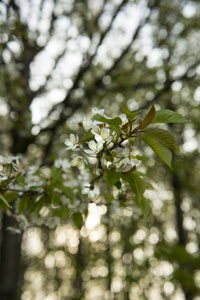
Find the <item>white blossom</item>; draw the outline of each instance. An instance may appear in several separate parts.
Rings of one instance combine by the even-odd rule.
[[[95,108],[92,108],[92,114],[95,115],[97,114],[104,115],[104,109],[98,109],[97,107],[93,107]]]
[[[106,128],[102,128],[99,135],[96,135],[95,138],[97,142],[103,141],[103,142],[107,141],[111,138],[112,138],[110,135],[110,130]]]
[[[83,184],[84,184],[90,181],[90,174],[88,170],[86,169],[82,170],[80,170],[80,172],[77,178],[78,178],[78,181]]]
[[[25,183],[27,188],[34,187],[39,187],[43,185],[43,181],[42,180],[39,176],[28,174],[27,175],[25,178]]]
[[[93,140],[91,140],[88,144],[88,148],[89,146],[90,150],[86,150],[84,151],[88,154],[92,154],[92,155],[96,154],[102,150],[103,148],[103,143],[102,141],[96,142]]]
[[[72,155],[73,160],[72,160],[71,164],[72,166],[76,166],[80,169],[78,170],[81,170],[85,169],[85,164],[87,164],[87,161],[81,156]]]
[[[8,179],[8,178],[5,174],[1,173],[0,174],[0,181],[4,181]]]
[[[21,230],[19,228],[11,227],[7,227],[6,230],[8,230],[12,232],[14,234],[21,234]]]
[[[45,221],[46,220],[42,217],[38,216],[34,214],[30,217],[32,217],[31,220],[32,224],[39,226],[43,225]]]
[[[23,230],[29,227],[30,225],[30,224],[25,215],[21,214],[16,217],[18,222],[19,222]]]
[[[100,191],[98,187],[90,185],[91,184],[87,184],[86,183],[85,188],[82,189],[82,194],[87,194],[90,199],[94,199],[100,195]]]
[[[134,154],[130,152],[129,155],[128,159],[128,163],[129,163],[133,165],[138,165],[140,161],[138,160]]]
[[[59,219],[56,215],[55,217],[51,217],[49,218],[45,221],[45,225],[50,228],[53,229],[57,226],[60,225],[60,217]]]
[[[18,157],[16,156],[12,156],[4,157],[0,155],[0,164],[5,164],[3,165],[8,164],[13,164],[14,162],[15,165],[18,164]]]
[[[110,139],[111,135],[110,137],[110,129],[106,128],[100,128],[97,124],[93,124],[92,127],[91,133],[93,133],[95,137],[95,139],[97,142],[101,142],[102,141],[103,143]]]
[[[77,124],[82,122],[83,118],[80,114],[74,114],[70,119],[70,121],[69,121],[71,125],[77,125]]]
[[[62,168],[64,172],[67,172],[71,166],[71,165],[68,159],[57,159],[54,163],[55,167],[60,168]]]
[[[67,146],[66,150],[74,150],[78,145],[79,138],[76,134],[76,137],[74,134],[70,134],[70,138],[65,140],[65,145]]]
[[[14,170],[18,172],[19,170],[19,158],[16,156],[11,156],[5,157],[0,155],[0,165],[5,166],[3,165],[10,164],[11,164]]]
[[[128,118],[127,118],[126,114],[121,114],[119,117],[122,121],[121,127],[122,126],[128,122]]]

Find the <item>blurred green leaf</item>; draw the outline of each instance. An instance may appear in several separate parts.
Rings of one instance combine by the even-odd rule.
[[[112,170],[105,170],[103,176],[104,180],[105,180],[109,187],[110,188],[117,182],[120,180],[120,175],[114,171]]]
[[[65,187],[63,184],[59,183],[55,183],[54,187],[58,188],[60,190],[68,197],[72,200],[74,199],[74,193],[72,188],[70,187]]]
[[[146,218],[150,215],[151,211],[151,206],[150,208],[149,200],[144,197],[142,197],[140,203],[140,205],[144,218]]]
[[[114,184],[115,186],[119,191],[121,188],[121,181],[118,181]]]
[[[192,122],[186,119],[181,115],[171,110],[165,109],[157,111],[154,119],[152,123],[190,123]]]
[[[56,216],[60,218],[61,220],[66,221],[69,215],[69,211],[68,207],[65,207],[63,208],[54,209],[53,212],[53,216]]]
[[[147,134],[144,134],[142,137],[142,138],[152,149],[172,170],[171,161],[172,163],[172,154],[170,150],[164,145],[158,141]]]
[[[143,198],[144,190],[145,192],[147,186],[146,183],[138,174],[134,173],[133,172],[132,177],[133,179],[135,184],[137,197],[138,197],[141,202],[142,196]]]
[[[53,179],[53,182],[57,181],[61,179],[62,179],[62,170],[58,168],[57,168],[54,166],[52,166],[51,169],[51,175]]]
[[[132,122],[138,114],[142,112],[142,110],[131,112],[128,108],[127,104],[126,103],[120,106],[120,107],[124,113],[124,115],[125,113],[127,117],[130,122]]]
[[[10,203],[18,199],[18,192],[13,191],[11,192],[6,192],[6,198],[8,203]]]
[[[17,206],[19,215],[20,214],[21,214],[27,206],[28,200],[28,195],[24,194],[19,200]]]
[[[83,218],[81,213],[77,212],[78,213],[73,213],[72,218],[74,222],[78,229],[79,228],[82,226],[83,222]]]
[[[4,209],[7,209],[12,208],[9,204],[5,198],[1,193],[0,195],[0,207]]]

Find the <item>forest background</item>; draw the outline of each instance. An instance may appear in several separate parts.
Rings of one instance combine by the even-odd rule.
[[[68,218],[52,230],[51,224],[31,226],[26,218],[21,226],[18,217],[14,218],[2,210],[1,216],[0,299],[5,300],[21,299],[25,300],[96,299],[139,299],[199,300],[200,286],[200,206],[199,202],[200,190],[199,184],[200,172],[199,150],[200,64],[200,3],[196,0],[191,1],[181,0],[166,1],[118,0],[87,1],[73,0],[6,0],[0,2],[0,50],[1,56],[0,83],[0,116],[1,120],[0,137],[0,153],[3,157],[19,156],[24,165],[43,167],[52,165],[55,160],[68,158],[64,143],[71,133],[76,133],[81,130],[73,121],[87,116],[93,108],[104,109],[106,115],[113,117],[120,115],[120,105],[125,102],[131,111],[142,110],[145,114],[154,103],[157,109],[171,109],[189,119],[193,123],[169,125],[163,127],[174,134],[183,157],[173,154],[173,171],[160,160],[147,146],[144,150],[150,158],[145,164],[144,170],[155,189],[146,191],[150,200],[151,214],[146,219],[134,208],[112,205],[97,205],[93,202],[89,206],[89,213],[85,223],[77,228]],[[22,214],[25,207],[20,207]],[[76,217],[74,222],[79,225]]]

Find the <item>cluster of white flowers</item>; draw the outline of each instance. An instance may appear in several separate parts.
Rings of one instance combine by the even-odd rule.
[[[31,216],[31,221],[29,225],[30,226],[45,226],[51,228],[49,229],[53,229],[55,228],[61,224],[61,221],[59,217],[55,216],[50,217],[38,216],[34,213]]]
[[[22,223],[24,228],[34,225],[43,226],[43,225],[53,229],[60,224],[62,217],[58,217],[54,209],[66,209],[66,214],[71,213],[84,213],[88,207],[88,203],[94,202],[101,203],[104,198],[100,192],[104,193],[103,188],[106,181],[113,198],[113,210],[116,212],[121,209],[120,202],[116,200],[120,192],[126,194],[124,181],[119,172],[125,172],[140,163],[140,156],[136,154],[135,148],[130,143],[124,134],[124,129],[128,120],[127,116],[123,114],[118,117],[118,129],[112,125],[115,120],[106,116],[103,109],[98,110],[95,106],[89,115],[90,121],[86,120],[81,116],[77,115],[71,118],[71,124],[80,126],[85,134],[82,138],[72,132],[65,141],[66,150],[71,154],[70,158],[59,159],[55,160],[53,168],[48,168],[39,170],[35,166],[27,168],[27,171],[23,173],[21,180],[14,182],[12,186],[15,190],[18,196],[15,206],[18,210],[18,205],[25,192],[33,192],[34,202],[36,207],[41,198],[45,198],[42,208],[37,208],[39,212],[37,214],[33,212],[26,219],[26,213],[19,212],[20,216],[17,220]],[[20,170],[18,157],[6,157],[0,156],[0,180],[4,188],[8,185],[7,181],[10,177],[10,171],[18,172],[18,177]],[[110,184],[109,179],[104,176],[104,172],[110,173],[115,173],[118,181],[118,185],[114,186],[115,182]],[[39,213],[44,208],[48,210],[45,215]]]
[[[5,181],[10,179],[16,175],[16,174],[21,172],[21,169],[19,163],[19,158],[16,156],[11,156],[5,157],[0,155],[0,181]]]
[[[110,166],[111,168],[114,163],[114,168],[119,170],[119,169],[128,165],[133,166],[139,164],[139,161],[134,154],[130,146],[128,148],[120,147],[115,149],[118,154],[116,158],[114,157],[112,162],[107,161],[103,155],[104,150],[109,150],[113,145],[113,140],[117,137],[115,132],[111,129],[109,125],[102,122],[91,119],[97,114],[98,114],[106,118],[111,119],[104,114],[104,109],[99,109],[94,107],[89,115],[90,117],[90,122],[88,122],[86,126],[83,118],[80,119],[77,114],[72,120],[74,125],[78,121],[80,125],[86,132],[90,132],[90,140],[85,142],[89,149],[84,149],[80,143],[81,139],[76,135],[71,133],[65,141],[65,145],[67,146],[66,150],[78,151],[82,154],[72,154],[70,163],[72,167],[77,167],[79,171],[83,171],[89,164],[90,158],[94,158],[101,160],[101,165],[106,166]],[[79,184],[82,188],[82,194],[87,195],[89,199],[93,200],[97,199],[100,195],[100,191],[99,187],[93,184],[90,184],[90,181],[86,182],[81,181]],[[122,121],[120,128],[129,121],[125,114],[121,114],[119,117]],[[60,162],[61,166],[63,164]]]
[[[61,169],[65,172],[68,172],[71,166],[71,165],[68,159],[56,159],[54,163],[55,167],[59,168],[63,168]]]
[[[95,155],[99,153],[103,148],[103,141],[96,142],[93,140],[91,140],[88,144],[89,149],[90,147],[89,151],[88,149],[85,150],[85,154],[86,153],[90,155]]]
[[[34,166],[33,166],[29,168],[26,174],[25,179],[25,188],[28,189],[34,187],[41,187],[43,185],[43,181],[39,175],[37,175],[37,168]]]
[[[17,156],[11,156],[5,157],[0,155],[0,165],[12,164],[14,166],[12,167],[17,167],[19,163],[19,160]]]

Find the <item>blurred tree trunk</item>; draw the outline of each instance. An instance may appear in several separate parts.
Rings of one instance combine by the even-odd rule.
[[[178,239],[178,244],[184,247],[186,246],[187,242],[186,232],[183,225],[184,219],[183,212],[181,208],[182,201],[182,197],[183,189],[181,178],[179,176],[178,172],[174,171],[172,175],[172,184],[174,192],[175,200],[176,216],[176,220]],[[186,300],[191,300],[195,297],[194,296],[191,291],[186,288],[187,287],[182,286],[182,287],[184,294]],[[180,268],[186,268],[188,267],[184,265],[184,266],[180,264]]]
[[[5,214],[4,214],[2,222],[2,232],[1,251],[0,274],[0,300],[13,300],[18,299],[19,291],[18,293],[19,288],[18,283],[19,285],[20,271],[20,264],[21,248],[22,234],[15,234],[6,229],[9,227],[13,227],[16,225],[16,221],[12,218]]]
[[[21,288],[23,283],[23,272],[21,264],[21,247],[23,232],[16,234],[6,228],[11,227],[18,227],[18,223],[13,217],[8,215],[4,212],[2,219],[1,240],[0,251],[1,255],[0,260],[0,300],[15,300],[20,299],[21,292]],[[13,153],[13,155],[17,155],[19,153],[26,153],[31,137],[23,137],[21,133],[23,126],[23,120],[19,117],[16,123],[16,127],[11,130],[11,135],[12,143],[10,149],[10,153]],[[27,111],[26,106],[23,110]],[[21,113],[22,117],[23,119],[23,113]],[[14,206],[15,202],[11,205]]]

